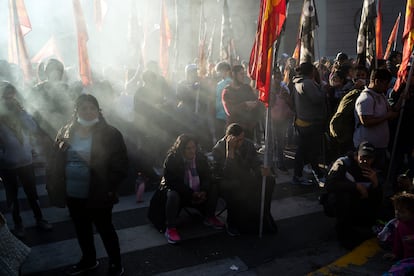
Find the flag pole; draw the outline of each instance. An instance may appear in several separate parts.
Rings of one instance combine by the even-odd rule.
[[[279,37],[273,45],[271,49],[271,54],[272,60],[270,66],[270,75],[266,77],[271,78],[271,83],[269,89],[269,98],[268,105],[266,109],[265,137],[265,146],[263,166],[265,168],[270,168],[269,151],[271,145],[273,149],[273,141],[274,140],[270,141],[271,123],[271,110],[270,99],[272,94],[271,91],[273,85],[272,76],[273,68],[275,64],[275,60],[276,60],[279,47],[280,47],[281,35]],[[260,214],[259,231],[259,238],[262,238],[263,230],[264,206],[265,200],[266,188],[267,176],[262,176],[261,202]]]
[[[389,185],[391,176],[391,170],[394,164],[395,153],[397,145],[397,141],[399,134],[400,129],[404,111],[405,107],[406,100],[405,95],[407,95],[412,77],[414,65],[413,63],[414,55],[414,50],[412,49],[410,60],[411,64],[405,87],[403,93],[400,97],[403,97],[401,104],[399,116],[396,130],[395,132],[390,161],[388,168],[387,176],[386,181],[387,185]]]
[[[397,29],[396,34],[397,35],[396,37],[397,39],[399,27],[400,23],[400,20],[399,20],[397,25]],[[396,50],[396,46],[397,40],[396,38],[394,41],[393,50],[394,51]],[[401,12],[400,12],[398,17],[401,18]]]
[[[263,168],[269,168],[269,154],[270,122],[270,110],[271,108],[269,103],[266,109],[266,113],[265,136],[265,146],[264,155]],[[265,200],[266,184],[267,178],[264,174],[262,177],[261,200],[260,212],[259,231],[259,238],[262,238],[263,230],[264,207]],[[273,45],[270,50],[271,52],[270,56],[272,57],[272,63],[270,66],[271,70],[270,71],[270,75],[266,76],[270,79],[272,77],[272,73],[274,60],[274,45]],[[270,90],[271,90],[272,85],[272,81],[269,89]],[[269,98],[270,96],[270,91],[269,92]]]

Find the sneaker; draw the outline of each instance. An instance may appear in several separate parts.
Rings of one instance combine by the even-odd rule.
[[[37,227],[42,230],[47,231],[49,231],[53,229],[53,228],[52,224],[48,223],[49,222],[43,219],[39,219],[38,221],[37,219]]]
[[[176,228],[167,228],[165,232],[165,236],[167,239],[168,243],[173,244],[174,244],[180,241],[181,239]]]
[[[108,271],[108,275],[111,276],[119,276],[123,275],[125,271],[123,267],[121,266],[117,266],[113,264],[112,263],[109,267]]]
[[[240,233],[237,228],[227,225],[226,230],[226,231],[229,236],[234,237],[240,236]]]
[[[313,185],[313,182],[310,180],[302,176],[301,177],[295,176],[293,176],[292,181],[291,183],[295,185],[304,185],[306,186]]]
[[[95,269],[99,266],[99,262],[97,261],[94,262],[96,263],[87,264],[81,260],[80,262],[74,265],[66,271],[66,275],[79,275],[84,273]]]
[[[24,238],[25,236],[25,230],[22,224],[16,224],[12,232],[13,232],[14,235],[19,238]]]
[[[219,230],[224,229],[225,225],[224,223],[219,220],[216,216],[213,216],[206,218],[203,223],[205,224],[203,225],[209,226],[217,230]]]

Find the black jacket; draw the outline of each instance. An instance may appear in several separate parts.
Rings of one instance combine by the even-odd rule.
[[[176,153],[169,153],[164,162],[164,177],[165,183],[162,183],[170,189],[178,192],[184,201],[191,201],[193,190],[189,186],[185,184],[184,180],[185,172],[185,163],[184,159],[180,154]],[[211,174],[207,159],[202,153],[197,153],[196,158],[196,168],[199,176],[200,182],[200,187],[201,191],[209,192],[208,191],[210,183]]]
[[[97,208],[109,207],[118,202],[117,190],[119,186],[126,177],[128,170],[128,165],[127,150],[121,133],[115,128],[109,125],[103,119],[93,127],[92,134],[92,141],[90,163],[90,189],[87,203],[88,207]],[[60,130],[57,136],[51,156],[50,156],[46,170],[47,182],[47,188],[52,205],[64,208],[66,196],[65,169],[66,164],[67,150],[70,146],[70,142],[75,130],[79,125],[75,122],[67,125]]]

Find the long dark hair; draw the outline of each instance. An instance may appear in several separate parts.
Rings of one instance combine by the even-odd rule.
[[[192,141],[196,144],[196,148],[198,149],[198,142],[194,135],[188,133],[184,133],[184,134],[179,135],[173,145],[168,151],[168,155],[173,154],[181,154],[181,156],[184,152],[184,150],[188,143]]]
[[[75,101],[73,117],[73,120],[76,121],[77,119],[77,115],[79,106],[83,103],[86,102],[92,103],[95,107],[96,106],[99,112],[99,120],[102,121],[104,120],[100,107],[98,101],[95,96],[94,96],[90,94],[80,94]]]

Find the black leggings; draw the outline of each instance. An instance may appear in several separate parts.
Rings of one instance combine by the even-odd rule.
[[[87,208],[87,199],[67,198],[67,204],[76,232],[79,245],[83,255],[82,260],[87,263],[94,263],[96,260],[96,251],[94,242],[93,223],[100,235],[109,258],[109,263],[119,267],[121,266],[121,259],[119,241],[118,236],[112,223],[112,207],[102,208]]]

